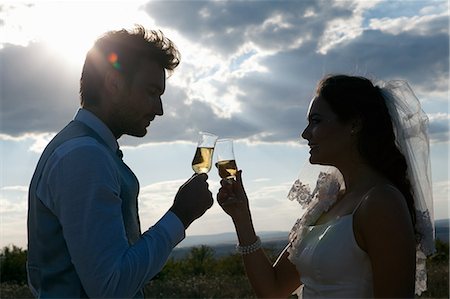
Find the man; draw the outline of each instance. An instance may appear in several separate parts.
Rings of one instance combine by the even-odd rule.
[[[29,192],[28,233],[28,258],[27,267],[30,287],[35,296],[61,298],[100,297],[143,298],[143,286],[160,271],[172,250],[185,237],[185,229],[211,207],[213,200],[208,187],[206,174],[193,176],[178,190],[171,209],[153,226],[141,235],[137,208],[138,182],[132,171],[122,161],[117,139],[124,134],[140,137],[146,135],[148,127],[155,117],[164,115],[160,96],[165,92],[165,71],[172,71],[179,63],[179,54],[173,43],[160,32],[148,31],[139,26],[133,31],[112,31],[98,39],[87,55],[80,82],[81,106],[75,117],[48,145],[41,156],[32,179]]]

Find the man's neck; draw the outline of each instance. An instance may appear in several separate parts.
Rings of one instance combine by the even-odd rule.
[[[115,127],[110,119],[111,119],[110,115],[112,114],[110,113],[101,107],[93,106],[89,106],[91,107],[81,107],[86,110],[87,110],[93,114],[103,122],[111,131],[116,139],[116,140],[120,138],[122,135],[122,133],[119,133],[118,130],[115,130]]]

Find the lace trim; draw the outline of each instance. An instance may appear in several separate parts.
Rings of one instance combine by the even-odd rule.
[[[430,213],[427,211],[429,210],[423,211],[416,210],[416,241],[417,245],[416,250],[416,272],[415,293],[420,296],[423,292],[427,290],[427,282],[426,261],[427,257],[435,252],[434,235],[434,227],[431,220]]]
[[[341,188],[341,184],[336,175],[324,172],[320,172],[317,180],[315,189],[311,194],[309,184],[303,184],[300,180],[296,180],[287,197],[291,200],[297,200],[306,210],[303,216],[297,220],[289,235],[290,246],[287,250],[289,254],[289,259],[294,265],[298,264],[298,258],[300,254],[299,247],[300,242],[309,230],[309,226],[313,225],[324,212],[328,211],[331,206],[335,203],[338,193]]]

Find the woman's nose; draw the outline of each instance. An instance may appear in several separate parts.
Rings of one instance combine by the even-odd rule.
[[[308,139],[310,135],[309,129],[309,126],[307,126],[303,131],[300,136],[304,139],[306,140],[310,140]]]

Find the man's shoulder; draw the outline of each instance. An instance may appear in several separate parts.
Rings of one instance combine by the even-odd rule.
[[[49,143],[45,149],[43,155],[58,156],[63,156],[69,153],[80,149],[87,148],[94,152],[100,150],[104,152],[106,148],[99,140],[99,139],[92,130],[84,124],[80,122],[76,121],[72,121],[57,134]]]
[[[66,140],[57,146],[54,150],[53,155],[56,155],[60,157],[63,156],[80,151],[85,152],[92,152],[93,154],[98,153],[103,153],[101,154],[107,153],[107,148],[94,138],[90,136],[80,136]]]
[[[51,154],[50,154],[45,167],[49,174],[54,173],[59,173],[59,171],[65,171],[65,169],[83,169],[88,173],[92,173],[96,171],[111,171],[115,172],[116,167],[114,165],[116,164],[113,159],[107,148],[94,138],[89,136],[82,136],[74,138],[65,141],[55,148]]]

